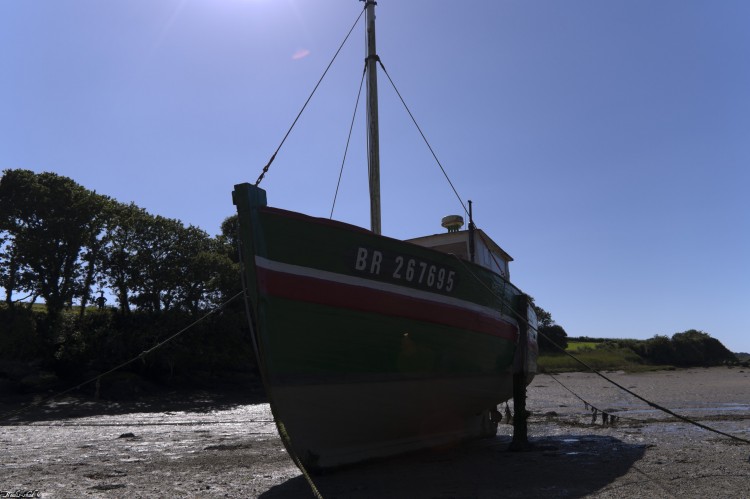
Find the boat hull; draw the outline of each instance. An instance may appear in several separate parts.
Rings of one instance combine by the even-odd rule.
[[[496,435],[497,423],[492,421],[489,409],[499,393],[511,390],[508,379],[495,376],[474,376],[439,378],[431,375],[418,379],[402,379],[387,381],[364,381],[303,385],[281,385],[273,387],[275,404],[290,438],[291,447],[307,468],[313,471],[417,450],[447,446],[463,440]]]
[[[235,203],[238,207],[244,272],[259,365],[273,411],[286,445],[309,469],[322,469],[495,433],[496,425],[488,420],[498,403],[512,397],[512,370],[518,353],[519,323],[518,308],[520,291],[495,273],[443,253],[374,234],[358,227],[267,207],[263,190],[245,183],[235,187]]]

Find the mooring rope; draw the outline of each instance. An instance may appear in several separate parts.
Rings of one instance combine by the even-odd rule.
[[[498,295],[477,276],[471,270],[461,258],[454,254],[452,254],[465,268],[469,273],[473,277],[494,296],[509,308],[514,316],[519,320],[523,322],[531,329],[546,339],[552,345],[560,351],[573,359],[588,370],[615,386],[652,407],[668,414],[678,419],[701,428],[708,431],[713,432],[743,443],[750,444],[750,440],[739,437],[708,426],[685,416],[680,415],[669,409],[647,399],[616,382],[572,354],[557,344],[546,335],[531,325],[526,317],[521,316],[505,298]]]
[[[0,422],[38,406],[43,406],[55,399],[89,384],[99,381],[102,378],[123,368],[128,365],[140,359],[144,359],[149,354],[173,340],[201,322],[213,314],[221,310],[230,303],[241,296],[244,292],[239,292],[228,300],[208,312],[181,330],[127,361],[120,364],[103,373],[96,376],[63,391],[20,408],[0,415]]]
[[[592,410],[592,422],[595,424],[598,413],[601,413],[603,425],[610,424],[614,425],[620,419],[624,419],[637,422],[644,422],[641,420],[624,416],[611,414],[612,411],[606,411],[597,407],[580,396],[575,392],[564,384],[556,377],[550,373],[544,373],[582,402],[584,403],[585,410]]]
[[[254,318],[245,270],[245,261],[243,258],[242,240],[240,236],[240,229],[238,224],[237,229],[237,239],[241,278],[241,284],[243,289],[246,317],[248,324],[261,378],[278,433],[287,452],[294,463],[300,470],[311,489],[316,499],[323,499],[323,497],[301,459],[296,454],[285,426],[277,414],[274,394],[266,378],[267,368],[265,362],[265,358],[262,354],[260,341],[258,337]]]

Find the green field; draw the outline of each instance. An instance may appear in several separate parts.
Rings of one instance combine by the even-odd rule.
[[[31,305],[31,311],[39,313],[47,313],[47,308],[46,304],[42,303],[35,303]],[[69,308],[64,309],[63,312],[65,314],[80,314],[80,305],[74,305]],[[95,311],[99,309],[97,306],[90,304],[86,306],[86,311]],[[25,307],[23,308],[28,308],[28,303],[23,302],[19,305]],[[6,303],[0,303],[0,307],[7,307]],[[111,306],[107,308],[112,308]]]
[[[569,340],[566,352],[571,354],[587,365],[597,370],[621,370],[632,372],[667,369],[673,367],[665,365],[652,365],[648,363],[631,349],[616,341],[581,341]],[[538,364],[541,372],[555,372],[588,371],[586,367],[571,357],[562,353],[556,354],[543,353],[539,355]]]
[[[602,343],[592,342],[579,342],[569,341],[566,351],[573,353],[574,352],[578,352],[584,350],[593,350],[597,348]]]

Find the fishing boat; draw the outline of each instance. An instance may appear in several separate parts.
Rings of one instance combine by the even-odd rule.
[[[446,232],[404,241],[380,235],[376,78],[373,1],[365,5],[368,36],[368,116],[372,228],[368,229],[269,206],[265,190],[248,182],[234,186],[233,198],[238,212],[243,275],[257,360],[277,425],[289,452],[305,468],[313,471],[497,434],[497,405],[513,396],[513,375],[520,372],[529,383],[537,367],[536,316],[525,295],[510,282],[509,264],[513,259],[469,219],[468,229],[462,229],[462,216],[449,216],[442,219]]]

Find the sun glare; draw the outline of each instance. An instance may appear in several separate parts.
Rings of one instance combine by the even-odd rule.
[[[297,60],[302,59],[306,57],[310,54],[310,50],[306,49],[300,49],[295,52],[292,56],[292,60]]]

